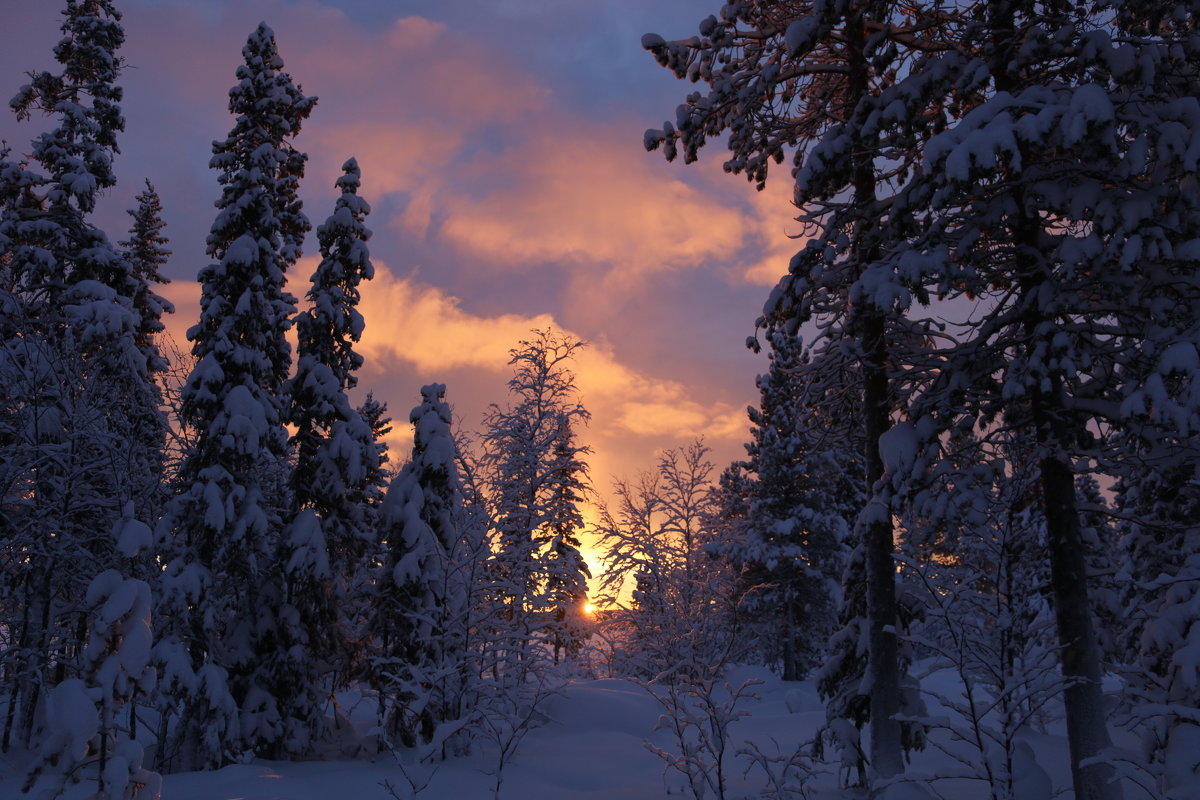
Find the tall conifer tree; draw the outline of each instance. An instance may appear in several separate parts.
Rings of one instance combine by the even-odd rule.
[[[749,586],[762,587],[751,592],[745,603],[782,662],[784,680],[801,680],[816,666],[835,627],[839,583],[847,560],[854,519],[863,503],[862,433],[853,422],[858,418],[852,401],[839,410],[828,397],[818,397],[807,382],[812,366],[798,339],[781,333],[772,336],[770,371],[758,378],[760,406],[749,410],[752,440],[747,446],[749,458],[744,464],[747,482],[743,490],[746,509],[732,558],[744,568],[743,578]],[[853,383],[852,370],[845,377]]]
[[[306,297],[312,306],[297,317],[298,359],[296,374],[286,386],[296,459],[291,475],[291,492],[295,515],[282,542],[279,560],[286,572],[283,622],[277,660],[273,664],[285,729],[282,747],[287,754],[302,755],[320,732],[325,713],[326,681],[347,679],[355,646],[352,588],[365,566],[364,557],[372,537],[367,513],[370,490],[379,477],[379,455],[371,426],[350,404],[346,393],[358,383],[355,373],[364,360],[352,347],[361,337],[365,323],[357,308],[360,283],[374,276],[366,243],[371,235],[364,222],[370,206],[357,194],[362,174],[352,158],[343,165],[344,174],[335,182],[340,194],[331,217],[317,229],[321,259]]]
[[[1195,160],[1181,154],[1177,132],[1196,129],[1197,50],[1191,45],[1194,10],[1178,3],[1067,5],[997,1],[969,31],[963,50],[976,56],[967,75],[981,94],[964,118],[925,147],[925,162],[896,202],[896,218],[918,221],[894,261],[900,272],[947,297],[984,297],[983,312],[938,356],[936,377],[913,404],[923,424],[940,431],[965,421],[988,427],[1004,412],[1006,424],[1024,427],[1038,476],[1063,674],[1070,681],[1063,692],[1076,796],[1090,798],[1119,797],[1112,767],[1101,757],[1110,748],[1101,683],[1105,672],[1094,616],[1095,579],[1088,575],[1085,520],[1076,489],[1077,474],[1121,453],[1105,452],[1094,432],[1121,427],[1153,443],[1193,437],[1200,421],[1193,385],[1200,368],[1197,352],[1197,275],[1194,246],[1200,233]],[[1020,398],[1020,418],[1007,412]]]
[[[362,517],[364,488],[380,467],[370,423],[350,404],[346,393],[358,385],[357,370],[363,365],[363,357],[353,349],[366,325],[358,309],[361,282],[372,279],[374,270],[367,245],[371,234],[363,222],[371,207],[358,194],[362,174],[354,158],[344,163],[343,174],[335,184],[341,192],[331,216],[317,229],[322,260],[312,278],[312,286],[306,297],[312,306],[297,317],[298,358],[296,375],[287,384],[290,419],[297,429],[291,440],[297,454],[291,484],[297,508],[312,508],[321,519],[333,571],[344,579],[355,571],[372,537]]]
[[[729,132],[726,170],[742,174],[763,188],[771,165],[793,153],[794,198],[810,236],[767,301],[759,325],[792,336],[805,322],[819,325],[813,355],[848,353],[855,357],[861,397],[865,503],[855,521],[865,579],[855,584],[865,591],[865,641],[858,649],[869,653],[866,680],[870,725],[870,766],[876,779],[886,781],[904,772],[904,751],[920,743],[901,722],[904,679],[900,644],[891,484],[886,480],[881,448],[900,409],[899,364],[915,325],[903,315],[903,293],[888,274],[873,270],[886,249],[893,175],[902,175],[916,157],[914,143],[946,123],[944,107],[926,91],[895,97],[888,107],[877,101],[925,51],[951,50],[943,28],[955,18],[941,9],[890,2],[780,2],[755,0],[727,5],[700,23],[700,36],[672,42],[648,33],[641,44],[678,77],[705,82],[708,91],[693,93],[677,111],[676,121],[645,133],[645,147],[694,161],[711,136]],[[895,117],[920,123],[884,133],[884,123]],[[812,374],[811,380],[832,382],[840,376]],[[894,162],[886,173],[877,166],[884,161]]]
[[[380,712],[384,729],[407,746],[432,740],[437,725],[455,714],[466,672],[465,632],[471,590],[456,562],[464,556],[464,503],[457,448],[451,433],[451,412],[442,383],[421,387],[422,403],[409,414],[415,431],[412,455],[390,485],[380,513],[380,541],[387,548],[370,615],[370,628],[380,647],[372,659],[371,673],[381,697]]]
[[[284,70],[272,30],[263,23],[249,36],[228,105],[237,120],[228,138],[214,143],[211,166],[218,171],[222,192],[207,249],[214,262],[201,270],[201,318],[189,333],[197,363],[183,390],[182,416],[199,436],[181,469],[179,490],[163,526],[167,541],[164,589],[173,632],[186,649],[196,678],[187,682],[182,736],[186,766],[218,766],[250,747],[274,747],[285,734],[268,664],[279,648],[278,612],[283,601],[277,555],[287,502],[285,473],[288,453],[283,386],[291,363],[286,337],[296,300],[284,290],[285,272],[295,261],[308,224],[295,193],[306,157],[291,145],[314,104]]]
[[[163,232],[165,227],[160,199],[152,184],[146,179],[145,189],[136,196],[137,207],[128,211],[132,221],[128,239],[121,242],[124,257],[129,261],[134,282],[132,305],[135,317],[134,341],[144,362],[144,369],[150,380],[140,413],[130,419],[138,439],[144,443],[139,465],[132,467],[150,475],[160,475],[164,472],[167,425],[162,409],[163,394],[158,380],[170,365],[158,346],[157,336],[165,330],[163,316],[174,312],[174,305],[156,292],[155,285],[170,282],[161,272],[172,254],[167,247],[169,241]],[[167,489],[165,483],[155,481],[151,488],[153,493],[141,493],[135,510],[139,519],[156,520],[161,516]]]
[[[137,345],[146,357],[148,371],[162,371],[167,367],[166,361],[154,343],[154,336],[164,330],[163,315],[174,312],[173,304],[156,294],[152,285],[170,282],[161,272],[173,252],[167,247],[169,240],[163,232],[167,224],[162,218],[161,199],[152,183],[147,178],[144,190],[136,195],[137,207],[127,211],[132,220],[128,239],[120,243],[131,266],[136,283],[132,299],[137,316]]]

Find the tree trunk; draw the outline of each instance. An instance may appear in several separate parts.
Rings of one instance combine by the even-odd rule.
[[[892,520],[888,510],[876,508],[875,487],[885,471],[879,448],[880,437],[890,428],[886,366],[885,320],[881,312],[874,311],[863,321],[864,373],[864,403],[866,419],[866,479],[871,492],[863,534],[866,561],[868,633],[868,683],[870,690],[870,762],[876,778],[889,778],[904,772],[901,727],[896,717],[900,712],[901,681],[897,635],[898,615]]]
[[[1068,684],[1063,695],[1075,795],[1078,800],[1120,800],[1121,788],[1113,781],[1113,768],[1107,764],[1082,765],[1083,761],[1101,756],[1111,747],[1103,698],[1101,660],[1089,605],[1084,546],[1071,469],[1057,446],[1064,424],[1047,408],[1054,400],[1036,391],[1033,397],[1033,411],[1039,443],[1047,450],[1040,464],[1040,477],[1045,511],[1053,593],[1062,672]]]
[[[1084,545],[1071,468],[1063,443],[1071,441],[1075,423],[1064,419],[1061,376],[1051,374],[1049,387],[1030,386],[1030,409],[1040,451],[1040,482],[1045,515],[1062,675],[1069,681],[1064,698],[1072,772],[1076,800],[1120,800],[1121,788],[1110,781],[1114,773],[1109,765],[1080,766],[1083,760],[1099,756],[1111,746],[1103,702],[1100,659],[1088,598]],[[1027,211],[1022,194],[1018,189],[1016,208],[1021,209],[1012,226],[1016,257],[1012,271],[1021,278],[1021,302],[1028,310],[1023,324],[1025,349],[1033,350],[1041,341],[1051,353],[1053,333],[1038,332],[1048,314],[1035,299],[1045,283],[1054,281],[1040,244],[1044,221]],[[988,22],[995,46],[989,64],[997,91],[1016,91],[1023,79],[1014,66],[1020,62],[1016,54],[1022,45],[1017,2],[997,2],[988,6]]]
[[[880,439],[891,427],[889,396],[887,318],[884,310],[865,302],[857,315],[857,332],[862,355],[865,443],[866,523],[862,527],[867,587],[868,645],[868,676],[870,712],[870,763],[876,778],[887,779],[904,772],[901,726],[896,717],[900,712],[900,668],[897,636],[898,612],[896,595],[893,529],[890,513],[876,507],[876,485],[885,473],[879,446]],[[863,270],[879,258],[878,246],[871,239],[877,221],[872,218],[877,201],[874,148],[859,145],[853,158],[853,202],[858,218],[854,223],[852,251],[859,270]],[[866,57],[867,43],[862,9],[848,16],[846,26],[848,68],[847,114],[860,98],[868,96],[871,67]]]

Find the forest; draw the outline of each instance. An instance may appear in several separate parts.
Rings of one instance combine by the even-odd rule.
[[[508,389],[472,431],[452,413],[453,390],[434,382],[387,402],[359,389],[364,296],[371,292],[370,168],[348,152],[314,241],[319,258],[301,299],[289,292],[312,225],[298,196],[308,157],[294,141],[319,104],[294,81],[266,22],[248,34],[227,100],[233,128],[211,147],[218,199],[199,280],[199,315],[181,348],[165,332],[164,267],[172,256],[160,195],[147,179],[122,234],[97,226],[97,200],[117,184],[125,34],[116,0],[66,0],[54,71],[31,71],[9,106],[18,119],[49,121],[27,146],[0,146],[0,755],[22,793],[127,800],[164,797],[164,778],[254,763],[336,761],[393,759],[404,780],[384,785],[392,799],[421,795],[440,764],[486,753],[491,797],[505,796],[505,770],[563,697],[592,681],[625,681],[652,699],[662,736],[644,743],[682,794],[696,798],[1194,798],[1200,787],[1200,6],[1171,0],[959,3],[745,0],[726,4],[685,40],[646,33],[640,44],[657,64],[693,85],[672,120],[645,132],[644,148],[691,164],[710,143],[725,150],[724,170],[757,186],[787,184],[802,232],[746,343],[770,360],[748,413],[745,458],[717,465],[702,438],[647,454],[654,467],[601,488],[592,481],[586,400],[575,367],[590,344],[554,327],[532,329],[508,350]],[[815,689],[822,718],[797,741],[771,751],[735,734],[764,678]],[[1066,738],[1065,767],[1035,748],[1046,737]]]

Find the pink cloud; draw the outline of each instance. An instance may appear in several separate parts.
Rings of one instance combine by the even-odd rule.
[[[565,120],[524,133],[519,146],[468,165],[463,169],[469,187],[482,187],[484,191],[466,192],[462,186],[447,199],[447,221],[442,234],[470,254],[488,253],[492,261],[520,270],[549,262],[592,270],[600,266],[613,282],[624,283],[649,272],[694,268],[720,253],[732,253],[742,246],[750,225],[744,211],[678,179],[651,162],[617,126],[579,128]]]

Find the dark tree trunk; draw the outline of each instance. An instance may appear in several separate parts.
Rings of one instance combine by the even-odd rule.
[[[901,727],[896,717],[900,712],[901,681],[897,635],[898,615],[892,517],[886,508],[875,508],[873,497],[867,510],[868,520],[862,530],[866,559],[867,586],[870,710],[870,762],[877,778],[888,778],[904,772]],[[886,322],[881,312],[874,311],[863,321],[864,373],[864,404],[866,428],[866,480],[872,491],[885,472],[879,449],[879,440],[890,427],[886,365]]]
[[[1045,448],[1040,464],[1040,477],[1045,511],[1057,631],[1063,676],[1069,683],[1063,693],[1075,796],[1079,800],[1118,800],[1123,795],[1119,786],[1113,782],[1113,768],[1106,764],[1081,765],[1083,761],[1101,756],[1111,747],[1103,698],[1101,658],[1092,620],[1086,573],[1085,549],[1077,506],[1073,473],[1057,445],[1064,433],[1065,423],[1049,410],[1057,396],[1034,392],[1033,411],[1039,444]]]
[[[1064,416],[1062,376],[1051,374],[1048,388],[1036,384],[1030,387],[1030,410],[1040,450],[1040,482],[1046,522],[1057,630],[1063,676],[1070,682],[1063,696],[1076,800],[1120,800],[1122,793],[1118,785],[1110,782],[1113,772],[1110,766],[1099,764],[1083,767],[1081,761],[1099,756],[1111,746],[1103,703],[1100,656],[1089,607],[1084,546],[1073,475],[1064,445],[1076,438],[1079,424]],[[1044,285],[1055,280],[1041,246],[1043,220],[1026,212],[1023,193],[1018,187],[1015,199],[1018,213],[1011,227],[1015,254],[1011,270],[1021,283],[1021,302],[1026,305],[1022,346],[1030,351],[1044,343],[1047,352],[1053,352],[1052,333],[1039,332],[1048,314],[1037,299]],[[1018,18],[1023,3],[1017,1],[991,3],[987,10],[993,48],[990,66],[997,91],[1015,91],[1022,83],[1017,52],[1023,43]]]
[[[865,481],[868,506],[862,532],[865,554],[868,633],[868,675],[870,714],[870,763],[876,778],[889,778],[904,772],[901,724],[895,717],[900,713],[900,668],[897,635],[898,616],[893,531],[890,513],[875,507],[876,486],[885,471],[879,448],[880,439],[891,427],[889,396],[887,318],[885,310],[864,303],[855,320],[861,354],[865,434]],[[858,217],[854,223],[852,251],[860,271],[879,258],[878,245],[873,241],[874,213],[877,201],[874,148],[859,145],[853,167],[854,208]],[[862,8],[847,19],[846,30],[849,73],[846,112],[850,114],[858,99],[868,96],[871,67],[866,57],[867,42]]]

